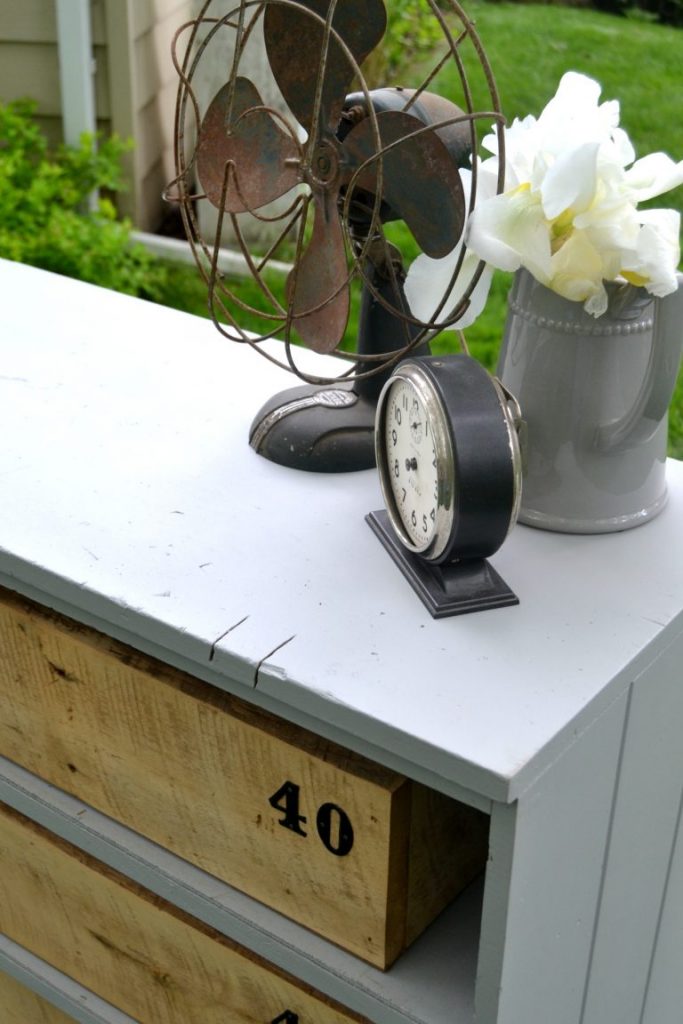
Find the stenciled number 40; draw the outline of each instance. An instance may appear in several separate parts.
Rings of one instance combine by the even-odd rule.
[[[336,856],[346,856],[353,848],[354,834],[351,822],[345,811],[336,805],[328,802],[321,805],[316,813],[316,826],[319,837],[326,849]],[[301,827],[307,823],[307,817],[300,813],[300,787],[291,781],[287,781],[268,799],[271,806],[282,813],[283,817],[279,821],[280,825],[303,837],[309,834]]]

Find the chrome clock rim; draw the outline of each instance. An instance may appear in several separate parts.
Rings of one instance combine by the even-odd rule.
[[[452,439],[443,411],[443,407],[435,387],[416,363],[402,363],[385,384],[378,399],[375,437],[376,459],[382,493],[391,524],[402,543],[407,549],[426,558],[434,559],[439,557],[446,548],[451,533],[454,514],[454,500],[456,486]],[[385,435],[386,415],[390,393],[400,381],[411,385],[430,418],[437,464],[451,466],[451,473],[440,479],[436,508],[436,521],[432,533],[424,544],[418,544],[411,537],[402,520],[390,479],[389,461],[386,456]]]

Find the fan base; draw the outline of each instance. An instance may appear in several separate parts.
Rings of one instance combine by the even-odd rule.
[[[374,431],[376,403],[356,393],[351,384],[337,384],[328,386],[307,385],[286,390],[267,400],[250,427],[249,442],[256,452],[269,460],[286,467],[315,472],[348,472],[369,469],[375,466]]]
[[[387,512],[381,509],[366,516],[367,522],[434,618],[439,618],[519,604],[519,599],[486,559],[473,559],[457,561],[440,565],[434,565],[414,555],[400,544],[392,530]]]

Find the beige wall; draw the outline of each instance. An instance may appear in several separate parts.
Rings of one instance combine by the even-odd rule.
[[[136,146],[128,161],[130,177],[136,182],[136,194],[122,199],[122,209],[132,217],[139,228],[153,231],[166,209],[160,193],[173,176],[172,134],[177,78],[171,59],[171,42],[176,31],[190,16],[191,0],[105,0],[105,15],[108,49],[112,122],[120,136],[135,138]]]
[[[169,50],[174,32],[190,16],[191,0],[91,0],[93,45],[96,62],[95,88],[98,129],[135,140],[135,150],[124,160],[130,184],[129,191],[119,199],[121,212],[130,216],[138,228],[154,231],[166,210],[161,198],[162,189],[173,175],[172,140],[176,77]],[[61,108],[55,0],[0,0],[0,99],[5,102],[28,95],[38,101],[41,122],[52,142],[61,138]]]

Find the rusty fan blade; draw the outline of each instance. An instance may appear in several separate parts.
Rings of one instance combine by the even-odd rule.
[[[404,220],[424,253],[433,258],[442,258],[454,248],[462,233],[466,217],[466,204],[460,176],[448,148],[434,129],[423,130],[417,136],[412,134],[425,128],[422,121],[408,113],[397,111],[385,111],[377,114],[377,125],[383,149],[398,144],[381,155],[382,177],[381,190],[383,199],[389,206],[396,218]],[[366,117],[349,132],[342,145],[347,161],[347,182],[351,181],[353,173],[367,161],[371,161],[358,175],[353,186],[376,195],[379,186],[377,146],[370,117]]]
[[[212,101],[201,124],[197,153],[197,172],[200,184],[212,204],[231,213],[239,213],[257,209],[286,193],[300,182],[299,150],[295,141],[263,107],[263,102],[254,84],[246,78],[238,77],[232,89],[229,82],[221,88]]]
[[[291,306],[293,326],[306,346],[320,353],[328,353],[334,350],[343,337],[349,314],[349,292],[344,239],[337,206],[337,196],[332,192],[314,193],[315,212],[312,236],[307,248],[287,279],[287,296]]]
[[[335,130],[346,95],[354,77],[354,70],[338,41],[332,35],[326,59],[323,53],[324,25],[300,9],[283,4],[268,4],[264,17],[264,36],[271,69],[284,98],[297,120],[311,134],[318,77],[322,70],[322,94],[318,129]],[[386,28],[386,11],[383,0],[337,0],[332,27],[350,50],[359,66],[381,40]],[[331,0],[299,0],[299,5],[326,19]]]

